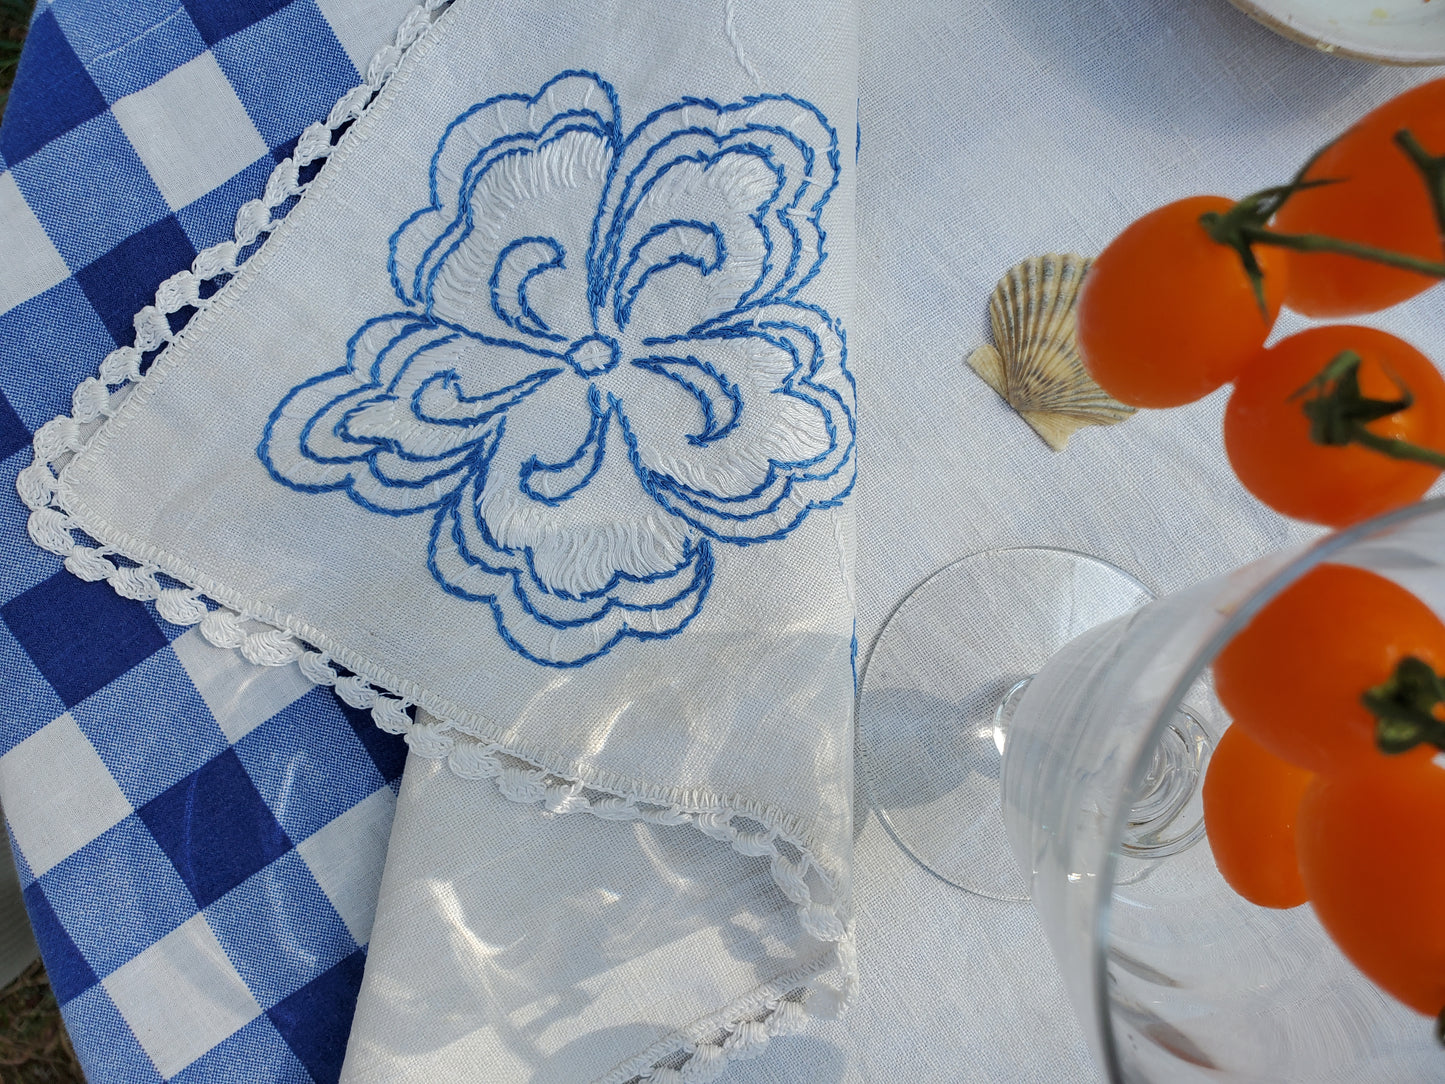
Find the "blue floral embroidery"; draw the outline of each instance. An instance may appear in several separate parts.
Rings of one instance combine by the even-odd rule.
[[[391,237],[390,275],[403,309],[367,320],[348,342],[346,363],[292,388],[268,419],[257,453],[276,481],[306,493],[341,491],[365,509],[392,516],[432,513],[428,569],[444,591],[489,605],[504,641],[525,658],[550,666],[583,666],[625,639],[675,636],[700,611],[712,583],[719,542],[741,547],[783,538],[814,509],[838,505],[854,480],[854,389],[839,321],[799,296],[825,261],[822,213],[840,177],[837,135],[817,107],[789,96],[763,95],[726,105],[692,97],[659,109],[624,134],[615,91],[595,73],[564,72],[532,95],[504,94],[472,106],[447,127],[430,165],[430,203],[407,218]]]

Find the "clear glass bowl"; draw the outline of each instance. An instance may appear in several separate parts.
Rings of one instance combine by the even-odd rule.
[[[1282,912],[1257,907],[1237,896],[1219,876],[1202,830],[1198,787],[1209,745],[1230,723],[1213,693],[1209,666],[1221,648],[1278,592],[1320,562],[1358,565],[1399,582],[1445,616],[1445,499],[1409,507],[1296,550],[1270,557],[1145,606],[1076,637],[1046,662],[1011,706],[1001,777],[1003,817],[1008,838],[1100,1068],[1112,1081],[1222,1081],[1377,1082],[1445,1080],[1445,1052],[1434,1039],[1434,1022],[1394,1002],[1356,971],[1325,936],[1308,905]]]

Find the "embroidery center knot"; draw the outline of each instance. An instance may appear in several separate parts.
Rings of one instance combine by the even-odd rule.
[[[593,334],[578,340],[570,347],[565,356],[568,363],[578,375],[587,378],[607,373],[617,366],[621,359],[621,350],[617,341],[609,335]]]

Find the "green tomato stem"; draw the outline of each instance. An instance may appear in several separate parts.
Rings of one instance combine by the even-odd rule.
[[[1445,751],[1445,723],[1434,716],[1434,709],[1445,702],[1445,678],[1435,672],[1429,664],[1414,656],[1407,656],[1398,663],[1390,678],[1364,693],[1361,702],[1376,718],[1376,746],[1384,754],[1393,755],[1405,752],[1421,744],[1429,744]]]
[[[1394,135],[1394,140],[1409,158],[1421,175],[1433,208],[1442,244],[1445,245],[1445,157],[1431,155],[1418,141],[1409,129],[1402,129]]]
[[[1415,403],[1412,393],[1398,378],[1390,374],[1400,393],[1397,399],[1371,399],[1362,394],[1359,385],[1360,354],[1346,350],[1334,357],[1314,379],[1294,393],[1293,398],[1304,398],[1303,410],[1310,423],[1310,437],[1316,444],[1338,447],[1357,444],[1392,458],[1420,462],[1445,471],[1445,454],[1401,439],[1380,436],[1366,428],[1369,423],[1407,410]]]
[[[1355,443],[1395,459],[1417,462],[1429,465],[1445,471],[1445,454],[1425,448],[1394,438],[1382,438],[1365,430],[1355,436]]]
[[[1298,191],[1338,183],[1341,179],[1306,179],[1305,175],[1331,143],[1311,156],[1288,184],[1260,190],[1239,200],[1226,213],[1209,212],[1201,216],[1200,223],[1212,239],[1237,251],[1262,315],[1269,319],[1262,269],[1253,250],[1256,245],[1279,247],[1301,252],[1322,252],[1343,255],[1437,278],[1445,278],[1445,262],[1428,260],[1382,248],[1320,234],[1286,234],[1269,229],[1267,223]],[[1393,137],[1419,171],[1427,188],[1443,243],[1445,239],[1445,156],[1431,156],[1408,129],[1402,129]]]
[[[1349,256],[1397,268],[1416,272],[1435,278],[1445,278],[1445,262],[1425,260],[1414,256],[1329,236],[1313,234],[1284,234],[1261,227],[1245,226],[1242,231],[1249,244],[1262,244],[1304,252],[1326,252]]]
[[[1264,189],[1244,197],[1223,213],[1207,212],[1199,218],[1200,223],[1212,240],[1232,248],[1240,258],[1242,267],[1251,285],[1261,315],[1269,324],[1270,318],[1264,287],[1264,275],[1253,249],[1261,234],[1267,235],[1264,226],[1292,195],[1303,189],[1334,183],[1329,180],[1304,181],[1303,174],[1318,156],[1317,152],[1289,184]]]

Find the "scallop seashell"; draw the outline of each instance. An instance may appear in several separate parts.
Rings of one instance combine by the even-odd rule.
[[[1071,434],[1083,426],[1116,424],[1135,412],[1110,396],[1085,371],[1075,338],[1077,297],[1082,279],[1092,261],[1083,256],[1051,254],[1028,259],[1010,269],[997,286],[988,304],[995,346],[981,346],[968,357],[968,364],[1056,451],[1063,451]]]

